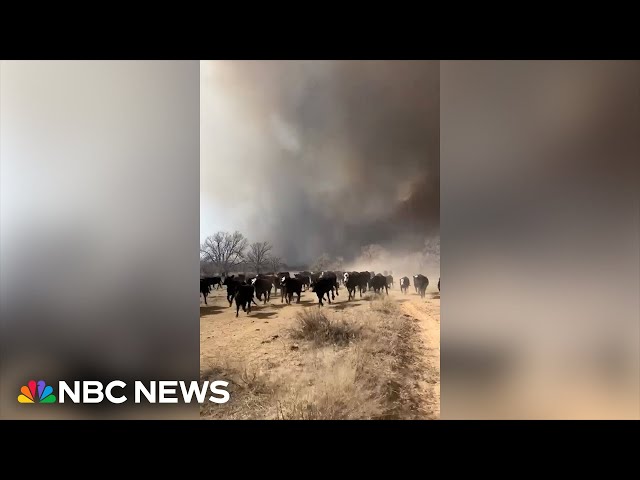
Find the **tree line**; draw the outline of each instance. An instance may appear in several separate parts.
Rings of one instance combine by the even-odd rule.
[[[227,275],[232,272],[248,272],[263,273],[267,271],[277,272],[289,268],[282,258],[272,254],[272,245],[268,242],[255,242],[250,244],[243,234],[238,231],[232,233],[220,231],[206,238],[200,247],[201,257],[201,274],[220,274]],[[439,237],[425,239],[423,249],[415,254],[416,263],[420,268],[429,263],[435,261],[439,264],[440,252],[440,244]],[[323,253],[307,267],[312,271],[321,271],[325,270],[342,271],[345,263],[343,257]],[[389,258],[389,253],[382,245],[372,244],[361,247],[359,260],[367,264]]]
[[[208,237],[200,246],[201,260],[201,270],[211,270],[205,273],[220,273],[226,276],[231,272],[249,269],[258,273],[268,270],[276,272],[285,265],[282,259],[271,254],[273,246],[268,242],[255,242],[250,244],[243,234],[238,231],[232,233],[220,231]]]

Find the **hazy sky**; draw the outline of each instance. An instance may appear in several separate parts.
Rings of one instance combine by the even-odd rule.
[[[273,243],[275,252],[290,262],[309,261],[324,252],[349,258],[365,244],[379,243],[390,248],[416,248],[428,237],[439,233],[439,62],[370,61],[214,61],[201,64],[201,239],[220,230],[241,230],[251,241],[266,240]]]

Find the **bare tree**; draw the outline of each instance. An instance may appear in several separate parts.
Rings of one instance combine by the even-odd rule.
[[[212,236],[207,237],[201,247],[201,256],[216,265],[220,272],[226,276],[232,269],[242,263],[244,256],[244,251],[248,244],[247,240],[240,232],[236,231],[232,234],[220,231]]]
[[[280,269],[283,265],[284,263],[281,257],[271,257],[268,263],[268,264],[274,273],[278,273]]]
[[[269,253],[272,249],[272,246],[267,242],[254,242],[249,247],[249,251],[247,255],[247,261],[248,265],[254,269],[256,273],[261,273],[262,268],[268,265],[269,257]]]

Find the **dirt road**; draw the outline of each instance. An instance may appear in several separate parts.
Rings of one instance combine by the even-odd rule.
[[[288,375],[304,375],[306,366],[303,362],[303,346],[298,347],[296,342],[288,336],[288,329],[295,324],[297,313],[306,309],[325,309],[336,318],[357,319],[365,314],[373,297],[371,293],[348,302],[346,289],[341,288],[333,304],[319,307],[316,295],[312,291],[303,292],[300,304],[281,303],[280,295],[273,294],[265,306],[260,300],[250,314],[240,311],[237,319],[235,303],[231,308],[226,300],[226,289],[213,290],[206,306],[200,296],[200,339],[201,371],[221,362],[243,364],[284,378]],[[389,298],[398,304],[403,316],[414,320],[417,327],[416,349],[423,357],[423,365],[428,366],[428,372],[416,372],[424,410],[431,412],[430,418],[439,418],[440,380],[440,296],[436,286],[430,285],[424,299],[411,290],[403,295],[398,288],[389,290]]]

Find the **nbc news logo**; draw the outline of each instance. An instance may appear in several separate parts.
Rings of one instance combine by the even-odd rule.
[[[46,385],[45,381],[41,380],[37,381],[31,380],[26,385],[21,387],[21,393],[18,397],[18,403],[56,403],[56,397],[53,393],[53,387]]]
[[[65,403],[65,398],[73,403],[96,404],[106,400],[114,404],[120,404],[126,402],[127,398],[124,394],[116,395],[114,389],[123,389],[127,386],[125,382],[117,380],[110,382],[104,387],[100,381],[74,381],[72,387],[63,381],[59,382],[59,401],[53,393],[53,388],[49,386],[42,380],[30,380],[27,384],[21,387],[17,401],[24,404],[41,403]],[[189,382],[179,381],[151,381],[147,387],[142,381],[136,381],[134,385],[134,403],[139,404],[145,399],[147,403],[161,403],[166,404],[179,402],[177,395],[179,386],[184,403],[190,403],[194,400],[201,404],[208,401],[222,405],[230,400],[229,392],[219,387],[227,387],[229,383],[225,381],[206,381],[201,384],[196,381]],[[213,394],[206,399],[208,389]]]

